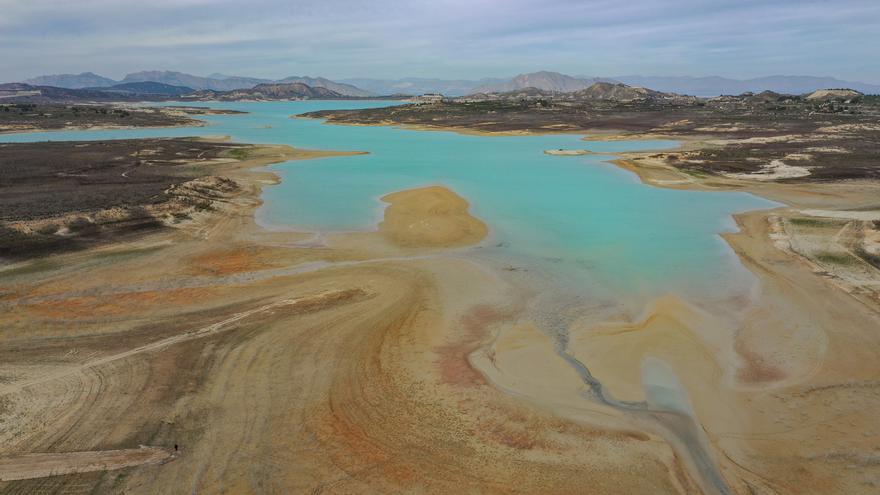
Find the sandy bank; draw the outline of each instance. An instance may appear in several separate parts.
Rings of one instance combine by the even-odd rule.
[[[440,186],[433,186],[392,193],[381,197],[382,201],[389,203],[385,211],[383,220],[379,225],[379,231],[396,245],[409,248],[427,248],[456,247],[475,244],[485,238],[488,232],[486,224],[469,213],[469,203],[447,188]]]
[[[591,154],[592,152],[588,150],[582,149],[571,150],[559,149],[555,150],[551,149],[549,150],[545,150],[544,153],[549,155],[564,156],[581,156]]]

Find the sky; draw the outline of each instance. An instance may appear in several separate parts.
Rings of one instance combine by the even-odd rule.
[[[144,70],[175,70],[201,75],[216,73],[271,78],[311,75],[338,79],[356,77],[387,78],[414,77],[475,79],[546,70],[586,76],[643,75],[717,75],[739,79],[779,74],[824,76],[880,84],[880,0],[336,0],[0,0],[0,81],[13,81],[44,74],[91,72],[119,79],[129,72]]]

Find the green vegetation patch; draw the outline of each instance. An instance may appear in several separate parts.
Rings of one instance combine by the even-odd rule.
[[[154,246],[141,247],[126,249],[94,253],[93,258],[97,260],[120,260],[132,258],[142,255],[153,253],[165,248],[167,246],[161,245],[156,245]]]
[[[0,271],[0,276],[5,277],[9,277],[22,276],[56,269],[61,267],[60,263],[54,260],[49,260],[45,258],[38,258],[36,260],[15,268]]]
[[[815,258],[822,263],[828,264],[845,265],[852,265],[856,260],[850,255],[845,253],[838,253],[827,251],[816,253]]]
[[[787,219],[793,225],[803,227],[827,227],[840,226],[843,222],[839,220],[824,219],[809,217],[795,217]]]
[[[249,148],[237,148],[230,150],[229,155],[236,159],[241,160],[245,160],[250,157],[251,151]]]
[[[862,259],[868,263],[876,268],[880,269],[880,255],[867,252],[867,251],[862,248],[858,248],[855,253]]]
[[[708,178],[713,175],[708,172],[703,170],[691,168],[680,168],[681,171],[687,175],[697,178]]]

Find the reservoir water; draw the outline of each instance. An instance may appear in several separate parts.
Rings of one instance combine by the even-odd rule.
[[[228,135],[237,142],[286,144],[309,149],[365,151],[370,154],[283,163],[270,167],[282,177],[281,183],[264,189],[265,203],[256,216],[266,226],[318,231],[372,230],[381,217],[383,205],[379,198],[389,192],[438,183],[449,187],[472,202],[472,211],[491,227],[491,235],[480,252],[519,260],[526,265],[533,264],[587,291],[596,289],[612,298],[638,295],[641,300],[671,292],[691,296],[729,297],[731,288],[744,288],[751,277],[718,234],[736,229],[731,214],[745,210],[772,207],[774,203],[743,193],[667,190],[644,185],[632,174],[604,161],[613,158],[604,155],[552,156],[542,153],[548,149],[588,149],[599,153],[674,147],[671,141],[584,142],[575,134],[523,136],[479,136],[437,131],[428,132],[388,127],[326,125],[322,121],[289,117],[318,109],[377,107],[393,103],[374,101],[257,102],[211,103],[204,106],[242,110],[248,114],[207,116],[208,127],[27,133],[0,136],[0,141],[89,140],[168,136]]]

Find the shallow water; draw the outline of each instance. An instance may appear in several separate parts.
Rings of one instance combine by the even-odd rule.
[[[347,156],[274,165],[283,182],[264,191],[265,204],[256,215],[263,225],[321,231],[373,229],[382,215],[381,196],[392,191],[432,184],[445,184],[472,202],[472,211],[490,225],[493,233],[481,252],[538,268],[570,287],[607,296],[644,300],[671,291],[694,297],[730,297],[731,291],[744,290],[751,278],[718,234],[734,229],[731,213],[773,206],[771,202],[747,194],[666,190],[642,185],[634,175],[605,162],[610,156],[548,156],[543,150],[561,148],[609,152],[669,148],[676,144],[669,141],[583,142],[578,135],[506,136],[475,136],[446,132],[426,132],[387,127],[338,126],[307,119],[292,119],[288,116],[318,109],[384,106],[387,102],[307,101],[268,103],[213,103],[209,106],[246,110],[248,115],[207,116],[209,127],[36,133],[0,136],[0,141],[103,139],[156,136],[229,135],[236,141],[285,144],[312,149],[368,151],[369,155]]]

